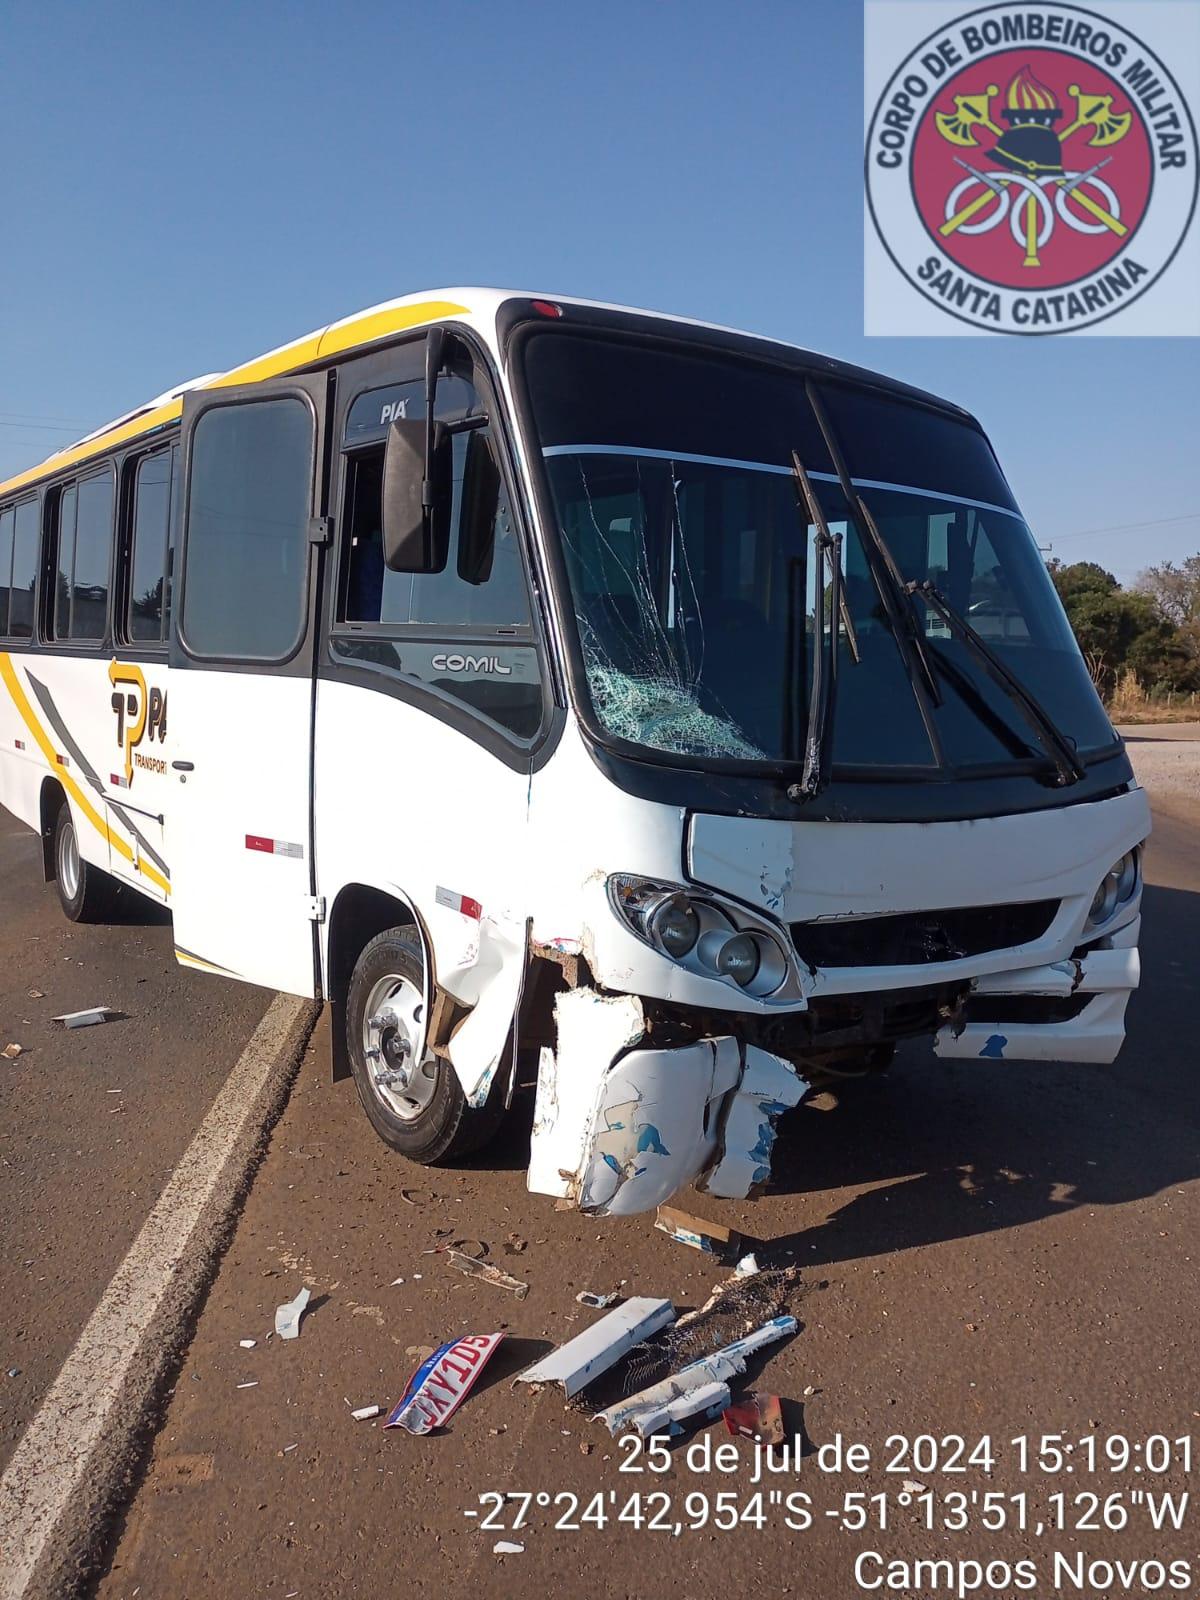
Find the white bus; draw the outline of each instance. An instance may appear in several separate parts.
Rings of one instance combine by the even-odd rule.
[[[485,1142],[536,1065],[529,1187],[599,1214],[646,1211],[689,1182],[716,1196],[745,1196],[768,1180],[777,1118],[822,1080],[885,1066],[898,1040],[928,1036],[941,1057],[1112,1062],[1135,984],[1147,803],[1093,686],[1013,495],[976,420],[937,398],[783,343],[682,319],[576,300],[466,288],[401,298],[162,397],[0,486],[0,801],[38,833],[66,915],[85,922],[133,891],[169,906],[180,963],[330,1003],[335,1076],[350,1072],[377,1134],[413,1161],[448,1161]]]

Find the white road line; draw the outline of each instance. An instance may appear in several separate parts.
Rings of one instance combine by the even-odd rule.
[[[292,1032],[311,1002],[279,994],[269,1007],[125,1257],[17,1447],[0,1482],[0,1600],[22,1600],[61,1518],[85,1481],[90,1458],[110,1423],[130,1371],[143,1355],[145,1342],[181,1263],[193,1257],[199,1224]]]

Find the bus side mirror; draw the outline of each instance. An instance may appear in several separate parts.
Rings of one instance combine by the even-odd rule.
[[[387,570],[412,573],[435,573],[443,570],[447,561],[452,481],[452,454],[450,437],[443,422],[433,423],[428,481],[426,477],[426,427],[424,419],[396,419],[389,428],[385,448],[382,491],[382,538],[384,562]]]

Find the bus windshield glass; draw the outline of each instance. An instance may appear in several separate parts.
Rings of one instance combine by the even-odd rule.
[[[965,419],[879,390],[822,381],[818,393],[857,499],[875,524],[902,581],[887,582],[864,540],[864,512],[848,504],[800,372],[709,352],[554,330],[535,334],[525,347],[524,378],[557,525],[594,717],[602,732],[673,758],[782,764],[803,760],[814,658],[824,626],[839,655],[830,757],[835,771],[1007,768],[1049,762],[1044,741],[972,650],[934,609],[908,599],[902,584],[929,582],[1000,658],[1081,755],[1112,747],[1115,739],[1036,546],[984,436]],[[829,586],[814,594],[814,528],[799,492],[792,453],[800,458],[833,535],[841,534],[845,601],[835,627],[829,615]],[[914,662],[925,658],[935,689],[919,689]],[[915,651],[900,621],[922,635]]]

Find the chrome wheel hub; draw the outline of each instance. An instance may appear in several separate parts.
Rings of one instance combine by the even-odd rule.
[[[80,860],[76,835],[73,825],[69,821],[59,833],[56,865],[59,882],[68,900],[74,900],[78,892],[80,880]]]
[[[371,1085],[382,1104],[394,1115],[405,1121],[413,1120],[425,1110],[432,1099],[437,1079],[437,1059],[425,1045],[424,1000],[421,991],[408,979],[395,974],[378,979],[368,996],[363,1025],[363,1050]]]

